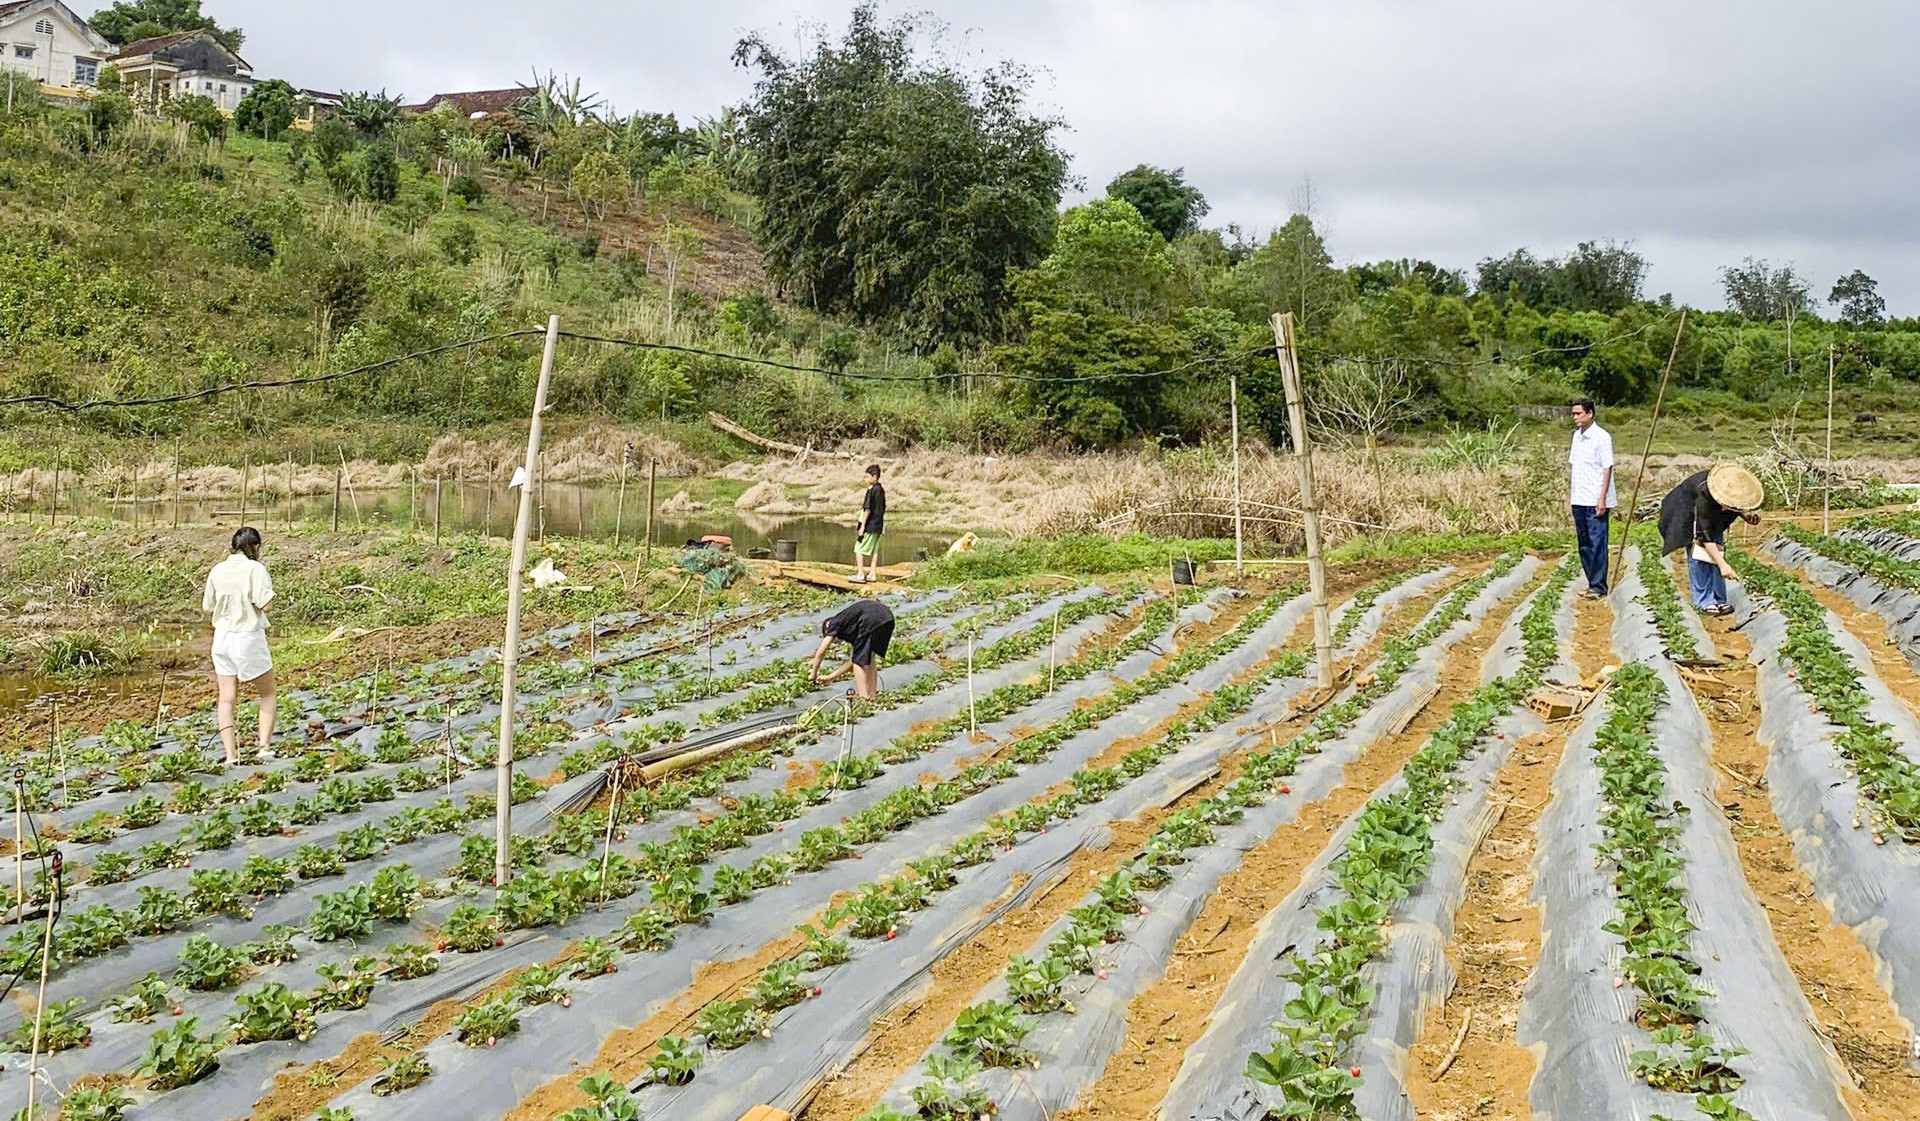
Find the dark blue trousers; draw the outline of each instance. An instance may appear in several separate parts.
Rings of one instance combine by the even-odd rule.
[[[1610,512],[1596,516],[1594,506],[1570,506],[1582,566],[1588,582],[1589,589],[1597,594],[1605,594],[1608,586],[1607,575]]]

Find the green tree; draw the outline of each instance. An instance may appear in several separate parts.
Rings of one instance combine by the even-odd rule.
[[[400,122],[400,98],[388,96],[384,89],[378,94],[362,91],[343,94],[335,116],[351,127],[363,141],[379,140]]]
[[[1168,293],[1175,271],[1168,244],[1129,201],[1108,196],[1071,209],[1062,217],[1051,252],[1035,269],[1035,282],[1086,297],[1119,314],[1132,318],[1163,318],[1169,313]]]
[[[122,45],[141,39],[184,31],[207,30],[228,50],[239,54],[245,33],[239,28],[221,28],[212,17],[202,14],[200,0],[119,0],[109,8],[96,11],[88,21],[90,27],[110,42]]]
[[[1448,270],[1430,261],[1403,258],[1353,265],[1346,271],[1355,294],[1363,297],[1382,293],[1397,287],[1405,287],[1441,296],[1464,296],[1468,290],[1464,275],[1458,270]]]
[[[907,18],[882,27],[871,4],[861,4],[840,42],[817,38],[808,57],[788,58],[760,33],[739,41],[735,62],[759,72],[754,94],[743,110],[744,136],[753,156],[742,180],[760,204],[760,237],[768,268],[787,293],[818,310],[849,312],[861,320],[890,322],[921,349],[996,334],[1002,328],[1008,273],[1039,260],[1049,243],[1067,162],[1054,137],[1061,122],[1026,111],[1024,73],[1007,64],[976,75],[916,60],[911,44],[922,25]]]
[[[1533,307],[1614,313],[1639,300],[1648,264],[1643,256],[1631,248],[1608,241],[1584,241],[1563,258],[1539,259],[1522,247],[1505,257],[1485,259],[1479,263],[1477,288],[1503,303],[1515,300]]]
[[[1347,299],[1346,275],[1332,267],[1330,254],[1310,218],[1297,212],[1262,245],[1226,274],[1214,298],[1236,311],[1247,322],[1264,323],[1273,311],[1292,311],[1299,332],[1304,334],[1329,328],[1336,308]]]
[[[1143,163],[1113,179],[1106,188],[1107,196],[1129,202],[1164,239],[1171,242],[1197,229],[1199,220],[1208,212],[1209,207],[1201,191],[1184,181],[1184,168],[1170,170],[1154,167]]]
[[[269,79],[258,84],[241,100],[234,113],[233,123],[242,133],[271,140],[278,139],[290,128],[295,112],[295,102],[299,94],[289,83],[278,79]]]
[[[130,122],[134,115],[132,104],[124,94],[117,92],[100,92],[88,104],[88,117],[96,142],[104,142]]]
[[[208,97],[200,95],[175,96],[165,103],[163,114],[169,118],[189,123],[193,138],[203,141],[216,141],[225,139],[228,126],[227,119]]]
[[[400,184],[399,162],[393,147],[389,144],[382,143],[368,146],[365,150],[360,169],[360,188],[365,198],[378,202],[390,202],[398,196]]]
[[[1811,307],[1808,284],[1796,274],[1791,264],[1774,267],[1765,260],[1747,257],[1741,265],[1721,268],[1721,280],[1728,306],[1749,319],[1761,322],[1790,321]]]
[[[1862,270],[1857,269],[1836,281],[1828,298],[1828,303],[1840,305],[1842,321],[1857,328],[1878,325],[1885,318],[1886,302],[1878,293],[1876,281]]]
[[[571,187],[581,200],[590,225],[593,218],[604,213],[606,207],[617,204],[625,199],[628,179],[619,161],[611,154],[602,150],[589,153],[574,166],[570,174]]]

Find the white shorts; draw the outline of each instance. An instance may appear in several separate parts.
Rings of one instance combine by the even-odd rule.
[[[212,642],[211,657],[216,675],[234,677],[242,681],[251,681],[272,670],[272,661],[264,629],[245,631],[216,631]]]

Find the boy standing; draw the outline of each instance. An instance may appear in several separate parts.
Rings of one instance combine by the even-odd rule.
[[[880,482],[881,468],[877,463],[866,467],[868,483],[863,499],[860,521],[857,529],[854,547],[855,559],[853,581],[871,583],[877,580],[879,544],[884,528],[886,508],[886,494]]]

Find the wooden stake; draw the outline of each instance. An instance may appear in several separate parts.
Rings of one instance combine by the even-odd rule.
[[[332,532],[337,534],[339,530],[340,516],[340,503],[343,475],[343,468],[337,467],[331,514]]]
[[[1830,533],[1830,501],[1833,482],[1833,417],[1835,370],[1836,359],[1834,346],[1829,345],[1829,369],[1826,422],[1825,471],[1823,494],[1822,534]]]
[[[1235,556],[1235,576],[1244,577],[1243,522],[1242,511],[1242,479],[1240,462],[1238,410],[1237,405],[1237,373],[1230,373],[1230,408]]]
[[[246,524],[246,518],[248,507],[248,496],[250,477],[250,454],[243,462],[243,470],[241,482],[240,495],[239,524],[243,526]]]
[[[1054,689],[1055,675],[1055,670],[1057,662],[1057,643],[1060,609],[1057,605],[1052,621],[1049,654],[1049,667],[1047,695],[1051,695]]]
[[[967,673],[969,706],[970,736],[977,736],[977,715],[975,701],[974,674],[974,634],[970,631],[968,637],[968,650]]]
[[[608,810],[608,822],[603,845],[603,858],[600,872],[599,895],[599,903],[603,907],[606,901],[606,884],[610,861],[611,844],[617,819],[620,800],[620,782],[623,768],[617,765],[612,768],[611,789]]]
[[[616,510],[615,538],[614,543],[617,549],[621,542],[624,508],[624,496],[627,480],[628,453],[623,447],[621,460]]]
[[[57,457],[53,481],[50,514],[50,521],[53,526],[58,526],[60,481],[62,461]]]
[[[181,470],[180,439],[177,435],[173,468],[173,500],[172,523],[175,528],[179,527],[180,520],[181,498]]]
[[[1624,552],[1628,535],[1636,509],[1647,458],[1650,453],[1661,412],[1665,393],[1687,320],[1688,309],[1683,307],[1673,343],[1658,389],[1647,436],[1637,468],[1629,504],[1625,509],[1620,535],[1608,573],[1608,588],[1612,587],[1611,574],[1622,570]]]
[[[434,481],[434,501],[435,505],[433,521],[434,525],[434,543],[436,548],[440,546],[442,535],[442,478],[436,474]]]
[[[417,470],[409,467],[409,530],[410,536],[417,528]]]
[[[496,763],[496,888],[503,887],[509,881],[511,857],[511,789],[517,660],[522,608],[522,588],[533,499],[532,478],[539,454],[542,418],[550,382],[559,329],[559,316],[549,316],[543,356],[530,422],[525,468],[510,555],[507,619],[502,651],[502,706]]]
[[[1330,618],[1318,504],[1314,488],[1312,457],[1298,367],[1293,318],[1291,312],[1279,312],[1271,317],[1285,391],[1291,436],[1295,449],[1312,598],[1318,680],[1320,687],[1331,688],[1333,681]]]
[[[347,492],[355,517],[356,528],[360,527],[362,523],[361,512],[357,502],[357,494],[352,484],[350,475],[344,457],[343,449],[337,445],[336,450],[340,460],[340,468],[345,480]]]
[[[645,544],[644,555],[646,563],[650,568],[654,537],[655,490],[657,467],[657,459],[650,457],[647,484],[647,514],[645,524]]]
[[[290,533],[293,528],[294,466],[294,459],[290,453],[287,462],[286,480],[287,484],[285,500],[286,504],[286,528]]]

